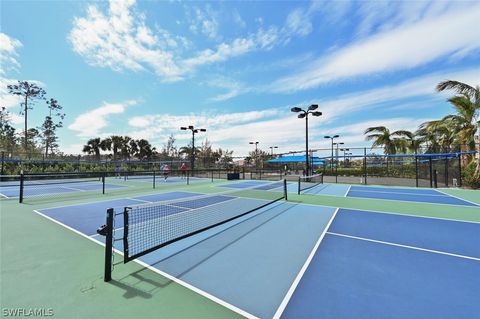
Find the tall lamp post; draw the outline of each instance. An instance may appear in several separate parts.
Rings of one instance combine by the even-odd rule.
[[[291,111],[295,113],[299,113],[300,111],[300,114],[298,114],[298,118],[305,118],[305,122],[306,124],[305,128],[306,144],[305,161],[306,167],[305,173],[306,175],[310,175],[309,159],[308,136],[308,115],[310,114],[313,116],[317,117],[322,115],[322,112],[316,111],[314,111],[318,108],[318,104],[311,104],[306,111],[302,109],[299,107],[295,107],[291,108]]]
[[[250,143],[248,144],[255,145],[255,167],[258,168],[258,146],[259,142],[257,141],[255,142],[248,142]]]
[[[206,129],[195,129],[194,126],[190,125],[192,126],[184,127],[179,128],[182,130],[191,130],[192,132],[192,147],[191,164],[191,168],[192,172],[194,170],[195,160],[195,134],[201,132],[206,132]]]
[[[336,162],[335,168],[335,172],[336,182],[338,182],[338,175],[339,157],[339,145],[344,145],[344,142],[338,142],[333,144],[337,145],[336,146],[336,151],[335,156],[336,154],[336,159],[335,164]]]
[[[333,151],[334,139],[339,137],[339,135],[334,135],[332,136],[324,136],[325,139],[331,139],[331,164],[330,162],[331,166],[331,171],[333,174]]]
[[[271,150],[271,154],[273,158],[274,155],[274,151],[272,150],[277,149],[278,149],[278,146],[271,146],[269,147]]]
[[[344,165],[346,161],[346,152],[350,150],[351,149],[345,148],[341,148],[340,151],[343,151],[344,161]]]

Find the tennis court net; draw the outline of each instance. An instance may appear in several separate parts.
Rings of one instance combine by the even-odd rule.
[[[300,194],[305,191],[321,184],[323,184],[323,174],[315,174],[317,175],[305,176],[300,176],[298,180],[298,194]]]
[[[111,251],[113,247],[113,223],[114,215],[123,215],[123,243],[124,263],[128,262],[165,246],[244,216],[286,198],[286,181],[272,183],[272,188],[266,189],[251,188],[220,193],[203,195],[167,201],[124,207],[122,213],[109,208],[107,212],[107,222],[97,233],[107,236],[106,246],[105,281],[110,279],[108,272],[111,267]]]

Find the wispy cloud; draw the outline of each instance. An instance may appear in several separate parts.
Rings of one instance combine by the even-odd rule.
[[[74,18],[73,27],[68,37],[75,52],[86,59],[87,63],[96,66],[107,67],[117,71],[129,70],[134,71],[141,71],[152,70],[164,81],[179,81],[200,66],[220,62],[255,51],[268,51],[276,46],[288,43],[293,36],[305,36],[310,33],[312,29],[310,19],[314,6],[304,9],[297,9],[289,14],[284,25],[280,27],[273,25],[266,27],[261,27],[257,30],[244,36],[221,42],[209,48],[194,52],[190,52],[189,56],[182,55],[180,49],[188,46],[189,42],[185,37],[173,35],[166,30],[159,28],[156,32],[147,26],[145,15],[137,10],[135,6],[135,0],[117,1],[111,0],[106,11],[102,11],[98,5],[87,5],[86,16]],[[201,32],[213,39],[221,38],[218,32],[218,23],[215,12],[208,5],[205,10],[194,9],[194,22],[190,25],[190,29],[196,32]]]
[[[136,101],[131,100],[126,102],[118,103],[108,103],[104,102],[102,106],[88,111],[76,117],[72,124],[68,126],[69,129],[77,132],[77,136],[82,137],[95,137],[101,134],[101,130],[109,125],[109,119],[115,114],[119,114],[124,113],[126,109],[130,106],[137,104]]]
[[[480,14],[480,5],[473,5],[468,8],[453,10],[439,16],[430,17],[426,19],[367,37],[340,49],[336,50],[306,66],[300,72],[281,78],[266,89],[275,92],[293,92],[313,88],[326,83],[355,77],[372,75],[378,73],[390,72],[417,67],[431,62],[439,58],[461,52],[464,56],[480,49],[480,38],[476,29],[477,21]]]

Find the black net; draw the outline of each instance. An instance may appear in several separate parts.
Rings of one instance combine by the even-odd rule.
[[[93,191],[103,193],[105,190],[105,176],[103,172],[83,172],[79,173],[57,173],[35,174],[21,174],[19,180],[10,185],[12,186],[2,187],[2,194],[8,197],[19,197],[21,202],[26,198],[32,197],[53,196],[72,193]]]
[[[283,181],[250,189],[218,194],[200,196],[193,198],[127,207],[124,210],[124,261],[127,262],[174,242],[222,224],[250,213],[285,198],[286,190],[286,183]]]
[[[299,194],[307,190],[317,186],[321,184],[323,184],[323,175],[321,174],[315,174],[317,175],[305,176],[300,176],[298,180],[298,194]]]

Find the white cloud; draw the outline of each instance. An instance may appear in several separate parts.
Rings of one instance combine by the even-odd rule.
[[[69,35],[69,39],[72,44],[74,51],[86,59],[88,63],[95,66],[108,67],[117,71],[125,70],[140,71],[148,67],[153,69],[157,75],[166,80],[173,81],[181,78],[181,71],[174,60],[174,53],[158,47],[158,43],[162,43],[145,24],[144,16],[133,11],[134,0],[127,1],[110,1],[108,11],[105,15],[94,5],[88,5],[86,17],[74,18],[74,26]]]
[[[20,65],[17,60],[18,54],[16,50],[22,47],[22,43],[18,40],[10,37],[4,33],[0,33],[0,76],[4,76],[7,70],[11,69],[16,70]]]
[[[375,110],[384,109],[395,111],[400,115],[402,110],[412,109],[411,98],[421,98],[422,104],[425,100],[431,105],[432,100],[438,101],[443,98],[443,94],[435,92],[435,85],[445,79],[457,79],[466,83],[474,84],[480,82],[480,75],[479,68],[474,69],[430,74],[393,85],[365,91],[355,92],[327,100],[315,99],[308,101],[300,101],[294,105],[307,105],[311,103],[319,103],[319,109],[324,115],[319,118],[310,119],[310,135],[313,148],[328,147],[322,136],[326,134],[341,134],[342,140],[350,145],[361,146],[370,146],[364,139],[363,131],[370,126],[385,125],[393,130],[402,129],[415,130],[419,124],[432,118],[412,118],[399,116],[386,118],[379,118],[352,124],[345,121],[354,119],[358,113],[375,115]],[[198,127],[207,128],[206,134],[198,135],[200,140],[206,136],[216,147],[233,148],[236,156],[247,154],[251,149],[248,142],[252,140],[257,140],[261,142],[260,148],[267,150],[268,146],[276,145],[280,146],[280,152],[294,150],[303,148],[304,129],[303,122],[297,119],[290,111],[290,104],[255,112],[241,112],[230,114],[209,113],[205,114],[193,114],[181,116],[171,115],[145,115],[132,118],[129,123],[132,129],[130,134],[136,138],[154,139],[161,144],[173,131],[178,139],[179,146],[190,142],[191,134],[180,131],[178,127],[192,124]],[[417,109],[424,106],[418,104]],[[444,112],[449,112],[447,107]]]
[[[78,136],[83,137],[91,137],[100,135],[100,130],[108,126],[108,117],[114,114],[119,114],[124,113],[127,107],[134,105],[138,102],[134,101],[127,101],[122,103],[105,103],[101,106],[95,109],[86,112],[76,117],[72,124],[69,125],[68,128],[74,131],[76,131]]]
[[[476,5],[466,9],[450,11],[449,13],[429,18],[416,23],[402,26],[390,31],[379,33],[337,50],[304,67],[302,71],[275,81],[268,89],[275,92],[293,92],[316,87],[327,82],[339,80],[385,72],[389,72],[421,66],[431,62],[441,57],[452,55],[461,52],[463,56],[480,49],[480,38],[476,27],[480,13],[480,6]]]
[[[190,41],[179,35],[174,35],[166,30],[157,27],[155,32],[147,26],[145,15],[137,10],[135,6],[135,0],[121,1],[110,0],[108,9],[103,12],[98,5],[88,5],[85,17],[75,17],[73,27],[68,37],[75,52],[84,58],[90,65],[110,68],[116,71],[128,70],[133,71],[141,71],[152,70],[164,81],[179,81],[200,66],[220,62],[255,51],[268,51],[276,46],[288,43],[293,36],[304,36],[310,33],[312,29],[310,20],[314,5],[306,9],[297,9],[289,14],[284,26],[280,27],[275,26],[263,27],[254,32],[216,44],[214,48],[208,48],[195,52],[191,52],[188,57],[181,56],[182,50],[191,47]],[[218,33],[219,25],[216,12],[207,6],[205,10],[195,9],[193,21],[190,27],[194,32],[202,32],[213,40],[221,37]]]
[[[219,26],[218,17],[218,13],[212,9],[210,5],[206,5],[204,10],[197,7],[191,10],[187,10],[187,15],[191,16],[189,21],[190,25],[189,27],[192,32],[196,33],[200,32],[206,36],[211,39],[216,39],[218,36],[218,30]],[[187,9],[190,7],[186,7]]]

